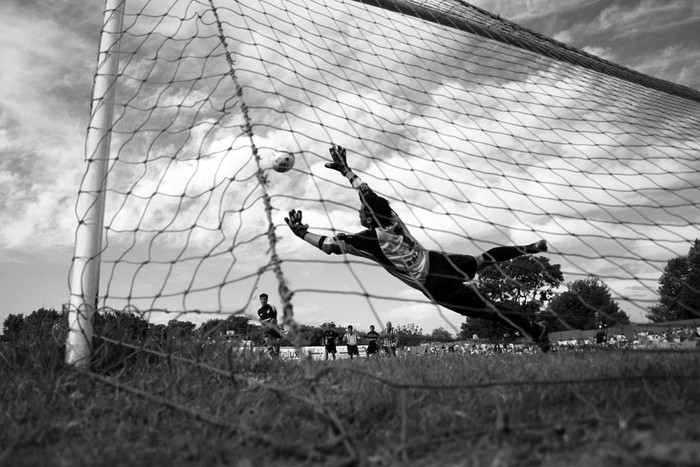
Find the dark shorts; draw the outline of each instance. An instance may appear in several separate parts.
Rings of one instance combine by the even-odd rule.
[[[325,347],[326,352],[329,353],[335,354],[337,352],[335,343],[329,343],[331,344],[326,344]]]
[[[465,255],[446,255],[438,252],[430,251],[430,268],[427,279],[424,285],[424,294],[436,303],[460,314],[472,318],[479,318],[499,322],[523,331],[527,334],[531,334],[536,331],[525,316],[505,305],[497,304],[490,304],[485,297],[470,285],[462,283],[467,279],[475,276],[477,267],[476,258]]]
[[[368,355],[377,353],[378,351],[378,346],[376,341],[369,341],[366,351]]]
[[[477,271],[477,262],[475,257],[469,255],[449,254],[445,254],[430,250],[429,255],[430,267],[428,275],[436,279],[453,280],[461,283],[474,278]]]
[[[359,356],[359,350],[357,345],[347,345],[347,351],[348,355],[354,355]]]
[[[271,328],[267,328],[265,331],[264,335],[269,338],[273,339],[277,339],[281,338],[281,335],[277,329]]]
[[[476,275],[477,262],[474,257],[466,255],[448,255],[430,250],[430,268],[425,285],[425,294],[435,302],[460,314],[474,318],[478,317],[488,309],[486,301],[470,286],[463,283]]]

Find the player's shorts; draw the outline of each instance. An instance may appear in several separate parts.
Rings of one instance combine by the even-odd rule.
[[[325,347],[326,352],[329,353],[335,354],[337,352],[335,343],[329,343],[331,344],[326,344]]]
[[[428,275],[444,279],[455,280],[462,282],[475,278],[477,267],[477,262],[475,257],[469,255],[451,254],[444,254],[431,250],[429,254],[430,268]]]
[[[470,284],[465,284],[466,279],[475,277],[477,266],[476,258],[466,255],[448,255],[433,251],[429,252],[430,266],[428,276],[421,290],[429,298],[436,303],[460,314],[472,318],[480,318],[498,321],[512,327],[515,327],[529,334],[534,335],[533,325],[519,312],[504,304],[492,303],[487,302],[486,298]]]
[[[430,251],[430,270],[424,286],[424,293],[435,302],[460,314],[474,318],[488,318],[492,313],[484,298],[474,289],[469,285],[463,283],[469,278],[473,278],[476,273],[477,263],[474,257],[466,255],[447,255],[432,251]]]
[[[347,351],[348,355],[353,356],[351,355],[359,356],[359,350],[357,345],[347,345]]]
[[[378,346],[376,341],[369,341],[366,351],[368,355],[374,354],[378,352]]]
[[[273,339],[280,339],[281,335],[277,329],[273,328],[267,328],[265,331],[265,336],[266,336]]]

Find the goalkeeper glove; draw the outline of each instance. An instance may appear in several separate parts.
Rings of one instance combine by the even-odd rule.
[[[284,219],[287,224],[295,235],[303,239],[306,234],[308,230],[308,224],[302,224],[302,211],[292,209],[289,213],[289,217]]]
[[[350,170],[347,164],[346,155],[346,150],[340,146],[337,146],[333,143],[329,151],[333,162],[327,163],[325,165],[326,168],[337,171],[341,173],[341,175],[346,176]]]

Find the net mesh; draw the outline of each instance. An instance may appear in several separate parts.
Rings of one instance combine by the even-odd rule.
[[[249,354],[245,342],[216,341],[216,327],[201,331],[213,319],[247,317],[257,321],[258,295],[265,291],[281,307],[292,338],[301,336],[300,324],[351,324],[361,331],[389,320],[401,324],[430,322],[456,333],[465,318],[435,305],[373,263],[352,255],[328,256],[293,235],[283,221],[290,209],[301,209],[311,232],[327,235],[360,231],[357,194],[340,175],[324,167],[331,142],[347,148],[350,167],[388,201],[420,242],[431,250],[477,255],[492,247],[548,240],[550,249],[539,265],[558,265],[565,281],[594,278],[606,284],[613,300],[634,319],[659,300],[655,289],[668,260],[686,253],[700,226],[700,93],[613,65],[526,30],[461,1],[217,0],[125,1],[123,27],[109,51],[119,56],[113,124],[105,129],[93,118],[87,135],[110,135],[99,289],[91,370],[82,373],[115,390],[108,409],[120,420],[142,420],[151,408],[169,447],[199,421],[214,453],[226,452],[243,464],[288,465],[295,462],[353,465],[425,465],[428,455],[474,460],[492,445],[502,461],[504,435],[519,433],[536,456],[551,448],[546,439],[564,440],[565,427],[591,427],[628,437],[627,421],[644,406],[643,431],[654,414],[692,417],[696,404],[694,355],[668,355],[656,360],[626,353],[556,361],[533,358],[456,359],[438,352],[445,359],[422,360],[370,359],[366,366],[294,364]],[[271,155],[282,147],[296,155],[295,167],[284,175],[271,170]],[[81,187],[78,215],[95,197],[87,179]],[[548,282],[545,273],[529,270],[516,280]],[[181,426],[164,415],[164,407],[183,415]],[[148,402],[137,410],[125,393]],[[195,451],[168,448],[192,461]],[[580,323],[559,317],[560,324],[576,330]],[[569,459],[572,442],[556,441]],[[96,259],[75,255],[74,265]],[[96,94],[92,110],[106,103]],[[102,157],[88,149],[88,161]],[[84,397],[76,390],[69,404]]]
[[[328,235],[359,230],[357,194],[340,176],[324,168],[331,142],[347,147],[350,164],[365,182],[388,201],[427,249],[476,255],[491,247],[548,239],[550,262],[560,264],[566,281],[596,276],[610,288],[611,295],[633,319],[655,302],[659,276],[670,257],[685,254],[690,240],[699,237],[699,195],[700,105],[695,91],[649,78],[631,79],[631,72],[523,29],[461,1],[348,2],[328,0],[234,2],[230,1],[127,1],[120,46],[112,138],[106,197],[105,239],[101,253],[100,309],[136,310],[148,318],[204,320],[214,315],[255,314],[257,293],[270,292],[272,303],[293,303],[298,322],[352,322],[362,328],[394,318],[406,323],[432,315],[442,317],[436,324],[455,329],[462,317],[430,304],[423,296],[389,277],[379,266],[351,256],[328,256],[295,238],[282,221],[289,209],[301,209],[311,231]],[[270,153],[282,147],[297,154],[293,171],[281,175],[269,169]],[[396,12],[374,4],[391,4]]]

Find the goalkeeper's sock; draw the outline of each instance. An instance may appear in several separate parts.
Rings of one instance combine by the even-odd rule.
[[[531,245],[498,247],[490,249],[482,254],[483,257],[490,262],[504,262],[526,254],[539,252],[543,250],[537,249],[536,243]]]
[[[526,254],[533,254],[547,251],[547,244],[545,240],[541,240],[530,245],[517,246],[497,247],[489,250],[482,255],[486,258],[498,262],[507,261]]]
[[[523,247],[524,251],[529,254],[533,254],[548,251],[548,246],[546,240],[541,240],[534,243]]]

